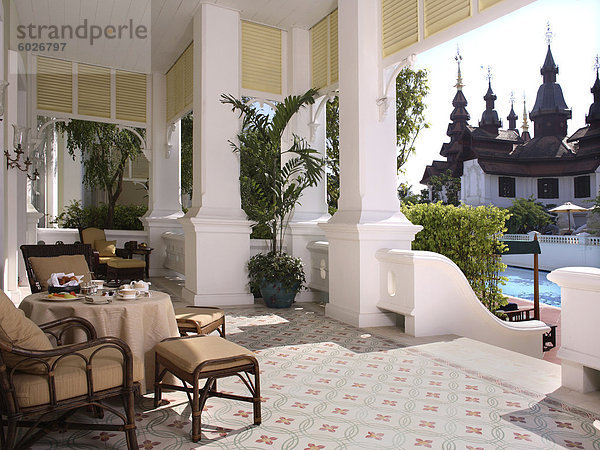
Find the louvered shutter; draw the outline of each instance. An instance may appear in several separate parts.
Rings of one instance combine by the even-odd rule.
[[[276,94],[282,94],[282,59],[281,30],[274,28],[250,22],[242,21],[242,88]]]
[[[471,7],[470,9],[471,0],[424,0],[424,7],[425,37],[428,37],[461,21],[471,16]]]
[[[37,59],[37,87],[36,91],[37,99],[37,109],[41,110],[72,113],[73,84],[72,69],[72,62],[38,56]]]
[[[482,11],[492,6],[501,2],[503,0],[479,0],[479,11]]]
[[[385,57],[397,52],[402,49],[407,47],[412,44],[418,42],[418,0],[382,0],[382,4],[383,56]]]
[[[312,72],[312,86],[317,89],[327,86],[328,82],[328,21],[326,17],[313,27],[311,30]]]
[[[141,122],[146,122],[147,86],[147,79],[145,74],[121,71],[116,71],[116,118],[122,120]]]
[[[180,56],[175,63],[169,70],[166,75],[167,91],[167,121],[170,122],[179,117],[180,117],[193,108],[193,42]]]
[[[338,47],[338,13],[337,8],[334,12],[329,15],[329,44],[330,52],[329,61],[330,83],[335,83],[339,81],[339,70]]]
[[[77,69],[77,114],[106,118],[111,118],[111,70],[108,68],[83,64],[78,64]]]

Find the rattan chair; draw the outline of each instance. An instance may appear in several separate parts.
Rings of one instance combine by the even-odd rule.
[[[175,314],[179,331],[182,337],[190,333],[197,334],[208,334],[216,330],[222,338],[226,338],[225,329],[225,314],[223,310],[216,307],[184,306],[175,308]]]
[[[90,245],[84,244],[56,244],[52,245],[22,245],[20,248],[22,253],[32,294],[43,291],[42,284],[45,280],[40,280],[34,270],[30,258],[46,258],[57,257],[67,255],[83,255],[87,264],[88,268],[87,272],[94,272],[97,264],[97,260]],[[68,270],[68,266],[57,267],[57,271]],[[87,273],[78,273],[78,275],[87,275]]]
[[[57,320],[38,327],[22,315],[22,311],[16,309],[5,295],[1,292],[0,306],[5,317],[10,315],[10,322],[4,322],[0,335],[0,448],[8,450],[28,448],[51,430],[66,429],[117,431],[125,432],[128,449],[138,449],[134,408],[134,393],[139,390],[139,381],[143,376],[143,364],[134,358],[128,344],[115,337],[97,337],[93,326],[85,319],[73,317]],[[81,407],[91,407],[97,412],[110,411],[122,420],[123,424],[109,423],[84,423],[67,420]],[[32,338],[19,335],[23,329],[43,335],[42,331],[51,336],[58,346],[53,348],[51,341],[42,349],[23,348],[15,344]],[[60,347],[64,334],[82,330],[87,337],[87,341]],[[112,397],[121,397],[124,408],[123,412],[101,402]],[[13,327],[6,335],[11,323],[21,320],[22,324]],[[27,428],[26,433],[18,433],[18,428]]]

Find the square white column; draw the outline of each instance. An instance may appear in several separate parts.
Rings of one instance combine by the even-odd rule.
[[[399,201],[397,197],[396,154],[395,97],[388,98],[389,112],[380,116],[378,100],[382,97],[387,80],[382,62],[381,39],[381,2],[377,0],[345,0],[339,3],[338,15],[339,31],[340,147],[340,190],[339,209],[327,223],[322,225],[329,241],[329,303],[326,310],[327,315],[360,327],[394,325],[395,316],[376,307],[379,297],[379,264],[375,256],[377,250],[384,247],[410,250],[411,243],[420,227],[412,225],[399,210]]]
[[[180,219],[185,232],[186,284],[183,292],[184,298],[198,305],[253,304],[253,297],[248,291],[246,265],[250,256],[250,224],[241,208],[239,180],[239,156],[233,152],[229,142],[235,140],[240,129],[238,117],[229,107],[220,103],[221,94],[230,94],[239,98],[240,92],[240,12],[203,3],[194,17],[193,27],[194,43],[194,186],[192,207],[184,218]]]
[[[149,276],[161,276],[169,274],[169,270],[164,268],[164,263],[166,256],[166,244],[161,235],[168,231],[182,233],[182,225],[176,220],[184,216],[181,207],[180,134],[179,120],[169,129],[166,122],[166,77],[160,73],[152,73],[152,101],[151,124],[147,139],[147,144],[151,150],[149,185],[149,206],[148,211],[142,220],[148,233],[148,244],[153,250],[150,260]]]

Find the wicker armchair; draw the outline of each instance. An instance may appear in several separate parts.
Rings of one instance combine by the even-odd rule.
[[[39,278],[34,269],[32,262],[30,258],[54,258],[67,255],[83,255],[87,264],[87,271],[84,267],[80,269],[86,273],[78,273],[78,275],[88,275],[89,272],[94,272],[97,266],[98,262],[90,245],[84,244],[56,244],[52,245],[24,245],[20,246],[23,257],[32,294],[44,290],[45,280]],[[68,271],[76,270],[68,265],[72,262],[67,259],[60,261],[57,259],[52,259],[52,264],[54,268],[53,272]],[[47,276],[43,274],[42,278]]]
[[[9,450],[29,448],[33,443],[58,426],[69,429],[120,431],[126,432],[127,449],[138,449],[136,434],[134,406],[134,393],[138,390],[143,371],[141,362],[134,358],[128,345],[123,341],[114,337],[97,338],[94,328],[87,320],[74,317],[57,320],[38,327],[23,316],[22,311],[16,309],[0,290],[0,308],[5,317],[10,316],[10,321],[22,321],[18,328],[7,321],[0,325],[0,448]],[[51,343],[43,349],[22,348],[18,343],[25,343],[21,330],[50,335],[56,343],[60,344],[65,333],[72,333],[74,328],[84,331],[88,341],[71,345],[52,347]],[[104,410],[111,412],[122,420],[123,424],[86,423],[72,422],[68,420],[80,407],[91,407],[102,417]],[[111,397],[119,397],[123,400],[124,412],[100,402]],[[16,431],[21,427],[29,429],[23,433]]]

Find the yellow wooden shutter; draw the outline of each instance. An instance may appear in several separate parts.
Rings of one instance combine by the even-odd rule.
[[[496,4],[501,2],[503,0],[479,0],[479,11],[482,11]]]
[[[274,28],[242,20],[242,88],[276,94],[282,94],[282,57],[281,30]]]
[[[166,75],[167,91],[167,121],[170,122],[188,112],[193,106],[193,42],[180,56],[175,63],[169,70]]]
[[[317,24],[311,29],[311,42],[312,78],[312,86],[317,89],[319,89],[328,85],[328,19],[326,17]]]
[[[337,8],[334,12],[329,15],[329,44],[330,52],[329,61],[330,83],[335,83],[339,81],[339,74],[338,43],[338,12]]]
[[[73,84],[72,69],[72,62],[38,56],[37,59],[37,109],[58,112],[72,113]]]
[[[471,16],[471,7],[470,9],[471,0],[424,0],[424,7],[425,37],[427,37],[453,25]]]
[[[139,122],[146,122],[146,112],[147,96],[146,92],[147,86],[147,79],[145,74],[136,73],[121,71],[116,71],[116,118],[118,119]]]
[[[77,69],[77,105],[77,114],[106,118],[111,118],[111,70],[108,68],[83,64],[78,64]]]
[[[418,41],[418,0],[382,0],[382,20],[383,56],[386,57]]]

